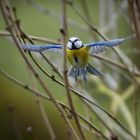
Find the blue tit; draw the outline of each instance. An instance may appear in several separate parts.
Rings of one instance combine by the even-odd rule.
[[[88,63],[89,57],[89,47],[85,46],[81,40],[79,38],[75,37],[71,37],[68,42],[67,47],[67,57],[72,66],[69,71],[68,74],[68,75],[74,77],[77,81],[77,77],[82,76],[85,81],[87,81],[86,74],[87,76],[87,72],[88,73],[95,75],[103,75],[103,73],[95,68],[90,64]]]
[[[76,79],[77,81],[77,78],[82,76],[85,82],[86,80],[87,82],[87,73],[98,76],[100,76],[105,75],[101,71],[90,64],[89,63],[89,54],[95,54],[100,53],[107,49],[107,48],[111,48],[124,42],[127,39],[121,38],[123,39],[116,39],[108,41],[104,41],[96,42],[92,43],[84,44],[83,43],[79,38],[75,37],[71,37],[68,41],[67,45],[67,49],[66,51],[67,57],[72,66],[71,67],[68,73],[68,76],[70,76]],[[45,51],[50,51],[57,52],[63,54],[63,46],[61,45],[52,45],[54,44],[46,45],[34,45],[22,44],[23,49],[31,51],[40,52],[47,50]]]

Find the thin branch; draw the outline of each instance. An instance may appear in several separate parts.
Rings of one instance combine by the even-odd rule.
[[[48,64],[52,67],[53,71],[57,73],[62,80],[63,78],[63,77],[59,71],[58,71],[57,67],[54,66],[45,55],[41,52],[40,53],[41,55]]]
[[[134,112],[135,126],[135,130],[136,140],[139,140],[139,123],[138,119],[139,121],[138,116],[138,107],[139,109],[138,104],[138,94],[137,89],[138,85],[136,81],[135,80],[134,78],[132,82],[134,86],[134,95],[133,100],[134,104],[133,102],[134,108]],[[134,77],[135,73],[134,75],[135,72],[134,59],[135,56],[134,53],[134,48],[135,47],[131,46],[132,56],[132,63],[133,73],[132,73]]]
[[[131,20],[133,23],[137,37],[139,45],[140,45],[140,30],[139,26],[140,20],[139,21],[140,16],[140,12],[139,14],[138,11],[139,10],[135,8],[137,3],[137,1],[133,0],[128,0],[129,7],[130,9],[131,15],[130,15],[132,20]],[[138,17],[137,15],[138,14]]]
[[[130,71],[132,74],[133,72],[132,70],[128,70],[128,69],[129,68],[124,65],[112,60],[107,58],[100,55],[93,54],[92,56],[91,54],[91,56],[103,61],[108,63],[112,65],[122,69],[128,72]],[[134,75],[140,77],[140,73],[135,71],[134,71]]]
[[[41,116],[44,122],[44,124],[50,136],[50,138],[51,140],[55,140],[56,138],[56,136],[53,129],[48,117],[47,113],[46,113],[43,105],[41,101],[40,100],[39,96],[36,94],[35,93],[36,98],[37,99],[35,99],[37,104],[39,108],[39,110],[41,114]],[[28,65],[27,67],[29,74],[29,78],[31,81],[32,88],[35,90],[36,88],[33,78],[33,76],[29,68],[28,69]]]
[[[46,6],[42,5],[38,2],[31,0],[26,0],[28,1],[28,5],[29,4],[33,7],[37,9],[39,11],[44,14],[46,14],[52,17],[56,20],[60,20],[61,19],[61,15],[53,10],[54,9],[50,10],[49,11],[48,7],[44,7]],[[67,18],[68,23],[71,27],[72,26],[77,29],[81,31],[81,30],[86,31],[87,29],[87,27],[83,25],[78,23],[77,21],[73,20],[74,19]]]
[[[68,3],[73,9],[77,14],[78,15],[80,16],[91,29],[91,30],[96,32],[99,36],[105,40],[107,40],[100,32],[95,26],[91,25],[92,24],[88,21],[90,20],[86,20],[88,19],[84,17],[78,9],[77,6],[76,8],[73,2],[68,2]]]
[[[74,117],[75,121],[80,133],[82,139],[85,140],[86,140],[86,138],[81,127],[80,123],[76,114],[76,112],[72,99],[69,87],[69,83],[67,75],[67,60],[66,56],[67,56],[66,48],[67,34],[68,36],[67,28],[66,13],[66,4],[67,0],[62,0],[62,27],[61,31],[62,35],[63,49],[64,54],[63,63],[63,68],[64,74],[63,72],[64,76],[65,86],[66,90],[69,103],[70,107],[71,107],[72,113]]]
[[[42,116],[45,123],[45,125],[47,128],[50,135],[51,140],[55,140],[56,138],[56,136],[50,122],[46,112],[45,111],[43,104],[41,103],[39,98],[37,98],[37,103],[39,106],[41,113]]]
[[[87,4],[85,0],[81,0],[81,5],[84,13],[88,21],[92,23],[92,22],[88,9]],[[97,34],[94,34],[94,32],[92,32],[91,27],[91,25],[90,27],[87,23],[90,34],[94,37],[93,38],[97,40]]]
[[[135,80],[133,80],[134,86],[134,112],[135,124],[135,128],[136,140],[139,140],[139,122],[138,119],[139,121],[138,116],[138,93],[136,89],[137,89],[137,84]],[[133,69],[133,71],[134,71],[134,70]]]
[[[46,43],[57,44],[61,44],[60,41],[56,41],[52,39],[42,37],[38,37],[27,34],[26,34],[28,37],[35,41],[43,42]],[[0,32],[0,36],[3,36],[8,37],[6,36],[11,37],[11,34],[9,32],[1,31]]]

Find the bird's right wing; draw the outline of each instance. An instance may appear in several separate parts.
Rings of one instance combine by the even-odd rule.
[[[21,44],[22,48],[25,50],[31,51],[38,52],[46,51],[55,52],[59,54],[59,53],[62,54],[63,52],[63,46],[61,45],[52,45],[54,44],[46,45],[35,45],[25,44]]]

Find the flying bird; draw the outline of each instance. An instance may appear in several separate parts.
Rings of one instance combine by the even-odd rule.
[[[93,54],[97,54],[102,52],[108,48],[111,48],[120,44],[124,42],[127,39],[121,38],[123,39],[117,39],[106,41],[102,41],[85,44],[77,37],[73,37],[69,38],[66,51],[67,57],[72,66],[68,72],[68,76],[74,77],[76,81],[77,79],[77,78],[82,76],[85,82],[86,80],[87,82],[87,73],[98,76],[100,76],[105,75],[101,71],[93,66],[89,63],[89,55]],[[61,45],[48,44],[46,45],[38,45],[22,44],[23,49],[30,51],[40,52],[45,51],[50,51],[59,53],[63,54],[63,46]]]

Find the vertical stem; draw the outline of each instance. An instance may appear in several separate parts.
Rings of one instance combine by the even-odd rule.
[[[136,13],[140,15],[140,13],[138,13],[139,10],[139,5],[138,1],[132,0],[128,0],[128,2],[130,10],[130,20],[131,18],[134,26],[138,41],[138,42],[140,46],[140,39],[139,41],[140,37],[140,29],[138,25],[139,21],[140,21],[137,16]],[[138,116],[138,97],[136,89],[137,85],[137,83],[135,79],[133,78],[134,88],[134,109],[135,125],[135,130],[136,140],[139,140],[139,131]],[[134,63],[132,64],[133,66],[133,71],[132,76],[134,77],[135,67],[134,68]],[[132,52],[134,52],[134,50],[132,47]],[[138,9],[137,9],[138,11],[136,11],[136,6]],[[133,58],[134,60],[134,57]]]
[[[133,82],[132,80],[134,87],[134,98],[133,99],[134,103],[133,101],[134,111],[135,125],[135,130],[136,140],[139,140],[139,129],[138,114],[138,97],[137,90],[136,90],[138,85],[137,84],[136,80],[133,78]],[[135,75],[134,74],[135,70],[134,61],[135,56],[134,55],[134,49],[135,48],[131,47],[132,53],[132,67],[133,73],[132,73],[134,77]]]
[[[18,122],[15,108],[12,106],[8,106],[7,110],[8,110],[10,114],[9,114],[11,122],[12,127],[15,134],[15,136],[16,140],[23,140],[23,136]]]
[[[39,106],[39,111],[40,109],[41,116],[44,122],[44,124],[50,136],[50,138],[51,140],[55,140],[56,138],[54,131],[48,117],[47,113],[46,113],[43,105],[42,102],[41,102],[39,97],[38,94],[35,94],[36,98],[37,105]],[[36,89],[36,87],[34,82],[32,73],[28,67],[28,64],[27,67],[29,72],[29,76],[31,80],[32,84],[32,88],[35,89]]]
[[[50,135],[51,140],[55,140],[56,138],[55,134],[52,127],[46,112],[45,111],[45,110],[42,103],[41,103],[39,98],[36,99],[38,106],[39,104],[39,108],[41,112],[42,117],[45,123],[46,128],[47,128]]]
[[[135,125],[135,130],[136,140],[139,140],[139,128],[138,125],[139,127],[138,118],[138,99],[137,101],[138,97],[136,89],[137,84],[135,80],[133,80],[134,84],[134,111]]]
[[[138,41],[138,42],[140,46],[140,29],[138,24],[140,23],[140,20],[138,19],[139,17],[138,18],[136,14],[138,14],[136,10],[136,4],[134,0],[128,0],[129,7],[130,9],[130,14],[132,15],[130,15],[132,19],[133,24],[134,26]]]
[[[64,47],[64,51],[63,49],[64,54],[63,65],[64,78],[65,82],[65,86],[66,90],[69,103],[70,107],[71,107],[72,113],[74,117],[75,121],[81,136],[81,139],[86,140],[85,136],[82,130],[79,120],[77,116],[76,111],[74,107],[71,95],[69,88],[69,83],[67,75],[67,63],[66,54],[67,56],[66,52],[67,54],[66,49],[66,41],[68,33],[67,28],[66,13],[66,0],[62,0],[62,28],[61,30],[63,42],[62,42]]]

